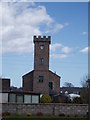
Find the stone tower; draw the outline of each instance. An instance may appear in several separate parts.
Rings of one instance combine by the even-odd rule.
[[[48,73],[49,69],[49,45],[51,42],[51,38],[49,35],[46,39],[46,36],[41,37],[41,36],[36,37],[35,35],[34,37],[34,41],[33,39],[34,45],[34,75],[33,84],[33,88],[34,92],[40,91],[41,92],[43,91],[44,93],[48,93],[48,89],[47,89],[49,78],[49,71]],[[43,89],[44,88],[46,89]]]
[[[49,70],[49,46],[51,42],[51,38],[49,35],[48,37],[44,36],[43,37],[39,36],[38,37],[36,36],[33,37],[34,47],[34,70],[32,70],[32,71],[28,73],[23,76],[23,90],[28,91],[33,91],[34,93],[49,94],[56,94],[60,93],[60,76],[59,76],[55,73],[53,73],[53,72]]]
[[[51,42],[51,38],[49,35],[47,39],[46,36],[42,36],[44,37],[42,39],[41,36],[36,37],[35,35],[34,37],[34,41],[33,39],[34,45],[34,70],[49,70],[49,45]]]

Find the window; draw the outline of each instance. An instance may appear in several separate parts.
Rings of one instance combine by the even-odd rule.
[[[16,101],[16,95],[14,94],[10,94],[9,97],[9,102],[11,103],[15,103]]]
[[[8,103],[8,93],[2,93],[2,103]]]
[[[53,88],[53,83],[51,82],[49,82],[49,90],[52,90]]]
[[[39,103],[39,96],[33,95],[32,96],[32,103]]]
[[[24,95],[24,103],[31,103],[31,95]]]
[[[17,103],[23,103],[23,96],[19,95],[17,97]]]
[[[39,82],[42,83],[43,83],[43,76],[39,76]]]
[[[44,59],[42,58],[39,59],[39,64],[42,65],[44,64]]]
[[[44,49],[44,45],[41,45],[40,48],[42,51]]]

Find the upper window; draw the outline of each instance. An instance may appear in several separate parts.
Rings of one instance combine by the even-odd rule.
[[[42,83],[43,83],[43,76],[39,76],[39,82]]]
[[[42,65],[44,64],[44,59],[42,58],[39,59],[39,64]]]
[[[41,45],[40,48],[42,51],[44,49],[44,45]]]

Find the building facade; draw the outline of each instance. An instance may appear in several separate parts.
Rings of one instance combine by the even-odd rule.
[[[56,94],[60,93],[60,76],[59,76],[55,73],[53,73],[53,72],[49,70],[49,49],[51,41],[51,37],[49,35],[48,37],[44,36],[43,35],[43,39],[41,36],[36,37],[35,35],[33,40],[34,44],[34,70],[26,74],[22,77],[23,79],[23,90],[28,91],[34,91],[32,92],[37,93],[46,94],[44,93],[51,94]]]
[[[67,93],[68,94],[76,94],[81,95],[82,89],[84,88],[80,87],[61,87],[60,90],[62,91],[59,91],[63,94]]]
[[[26,103],[30,104],[28,103],[33,104],[33,103],[38,104],[40,101],[40,94],[29,91],[23,91],[23,90],[16,87],[11,87],[10,84],[10,79],[6,78],[0,78],[0,98],[3,98],[1,99],[0,99],[0,103],[7,103],[22,104],[28,104]]]
[[[10,89],[10,79],[4,78],[0,78],[0,92],[7,91],[11,90]]]

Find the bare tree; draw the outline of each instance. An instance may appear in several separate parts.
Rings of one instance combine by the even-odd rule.
[[[88,81],[87,83],[88,79],[88,76],[86,75],[84,76],[83,77],[81,81],[81,83],[82,87],[87,88],[88,86]]]
[[[74,87],[74,85],[72,83],[66,82],[64,84],[65,87]]]
[[[89,93],[87,79],[88,81],[88,76],[86,75],[82,78],[81,83],[82,87],[81,96],[81,97],[83,101],[83,103],[88,103],[88,99]]]

